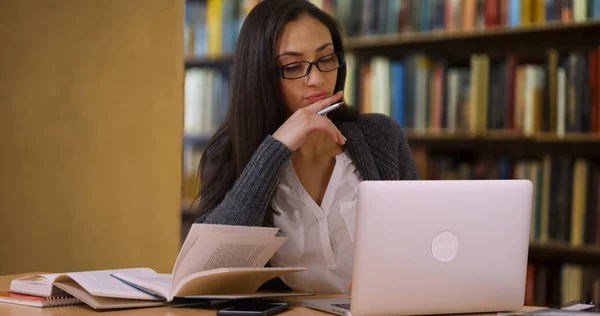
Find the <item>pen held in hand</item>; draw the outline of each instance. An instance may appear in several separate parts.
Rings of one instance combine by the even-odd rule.
[[[335,103],[317,112],[318,115],[322,115],[332,111],[340,107],[345,102],[337,102],[339,103]]]

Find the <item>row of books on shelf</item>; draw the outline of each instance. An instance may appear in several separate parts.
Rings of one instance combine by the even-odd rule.
[[[484,54],[472,54],[468,60],[458,62],[432,58],[422,54],[413,54],[401,59],[392,59],[382,56],[376,56],[360,64],[352,53],[346,54],[346,61],[348,69],[345,87],[345,100],[352,106],[358,106],[362,113],[376,112],[389,115],[403,127],[418,133],[442,130],[446,132],[481,134],[489,130],[505,130],[529,136],[541,133],[554,133],[560,137],[568,133],[600,133],[600,123],[599,48],[560,53],[551,49],[545,58],[538,59],[526,58],[513,54],[495,60]],[[187,68],[185,79],[185,134],[195,136],[209,135],[224,118],[227,109],[229,78],[230,73],[210,68]]]
[[[183,159],[182,164],[183,168],[182,173],[182,209],[189,210],[190,205],[196,195],[199,184],[199,180],[198,171],[200,160],[204,152],[204,148],[197,146],[185,146],[183,149]]]
[[[527,267],[525,305],[530,306],[559,306],[575,300],[582,301],[600,301],[600,270],[596,267],[573,264],[568,263],[564,264],[548,264],[541,262],[530,262]]]
[[[551,132],[561,136],[571,132],[580,133],[600,133],[600,104],[598,49],[593,49],[564,53],[550,50],[544,59],[529,59],[510,54],[500,59],[492,59],[486,54],[474,54],[466,61],[450,61],[442,59],[434,59],[424,54],[413,54],[401,59],[392,59],[382,56],[376,56],[360,64],[355,56],[347,54],[346,59],[348,70],[345,89],[345,98],[349,104],[358,105],[362,113],[377,112],[389,115],[405,128],[420,132],[442,130],[449,132],[467,132],[478,135],[489,129],[515,131],[528,136],[543,132]]]
[[[513,160],[505,158],[472,158],[438,155],[429,157],[421,152],[421,149],[415,148],[415,157],[422,178],[427,179],[530,179],[533,184],[533,196],[530,240],[542,242],[559,242],[569,244],[574,247],[587,245],[600,246],[600,204],[597,199],[600,194],[600,165],[597,161],[593,161],[582,158],[563,155],[555,156],[544,156],[540,159],[523,159]]]
[[[600,18],[600,1],[592,0],[352,0],[348,1],[342,0],[332,1],[322,0],[323,8],[339,20],[349,36],[362,36],[414,32],[445,31],[466,30],[464,31],[483,30],[499,26],[516,27],[534,25],[542,25],[553,22],[562,22],[566,23],[579,22]]]
[[[184,24],[184,54],[187,56],[219,56],[233,51],[242,25],[245,18],[249,12],[260,0],[186,0]]]
[[[516,27],[535,25],[544,25],[548,23],[563,23],[582,22],[600,18],[600,0],[309,0],[336,18],[340,23],[348,37],[419,32],[427,33],[438,30],[449,31],[462,30],[466,31],[483,30],[499,26]],[[216,57],[233,52],[243,22],[249,12],[261,0],[187,0],[185,11],[184,36],[185,54],[189,56]]]
[[[228,101],[229,77],[230,73],[208,68],[191,68],[186,70],[184,82],[184,133],[188,136],[205,136],[216,130],[217,125],[223,120],[226,114]]]

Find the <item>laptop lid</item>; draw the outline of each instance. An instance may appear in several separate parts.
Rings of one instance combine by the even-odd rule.
[[[524,302],[532,197],[532,183],[527,180],[429,180],[425,181],[362,181],[358,187],[355,250],[351,299],[352,315],[431,314],[485,312],[516,310],[522,307]]]

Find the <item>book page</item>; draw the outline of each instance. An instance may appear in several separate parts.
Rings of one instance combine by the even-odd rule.
[[[82,301],[95,310],[108,310],[113,309],[136,308],[159,306],[167,305],[165,301],[156,301],[146,300],[128,299],[114,298],[110,297],[94,296],[89,293],[78,284],[71,280],[67,281],[56,283],[56,287]],[[67,312],[59,312],[56,314],[60,315],[67,314]]]
[[[175,275],[180,263],[194,244],[203,233],[211,232],[218,233],[224,233],[239,234],[268,236],[275,237],[280,228],[274,227],[264,227],[244,226],[226,225],[208,224],[194,223],[191,228],[177,257],[172,274]]]
[[[152,293],[162,296],[166,301],[170,296],[171,287],[172,281],[172,274],[161,274],[157,273],[153,275],[141,275],[134,273],[124,272],[113,273],[113,277],[117,278],[124,282],[128,282],[142,288],[147,291],[154,292]]]
[[[17,283],[21,282],[31,284],[41,284],[48,285],[52,284],[55,280],[57,278],[61,276],[65,275],[65,273],[56,273],[52,274],[46,274],[30,275],[18,278],[12,281]]]
[[[223,295],[228,296],[234,296],[238,298],[246,297],[256,292],[262,284],[275,277],[306,270],[306,268],[299,267],[277,268],[271,268],[260,267],[256,268],[222,268],[198,272],[187,276],[179,282],[173,290],[173,297],[200,298],[204,298]]]
[[[128,269],[106,270],[90,271],[69,273],[66,275],[76,282],[92,295],[97,296],[119,298],[154,300],[159,300],[159,298],[149,295],[122,282],[111,276],[111,274],[120,273],[126,273],[133,276],[143,277],[146,276],[156,276],[157,274],[154,270],[146,268],[139,268],[135,269]],[[59,277],[56,281],[62,281]]]
[[[195,241],[173,274],[173,284],[176,285],[181,280],[190,274],[211,269],[224,268],[247,268],[264,267],[268,261],[287,239],[284,237],[277,237],[252,234],[229,234],[210,232],[206,232],[197,236]]]
[[[64,293],[62,291],[55,289],[52,285],[55,279],[65,274],[56,273],[54,274],[46,274],[30,275],[18,278],[11,281],[10,286],[10,290],[14,292],[27,294],[41,296],[49,296],[57,294]]]

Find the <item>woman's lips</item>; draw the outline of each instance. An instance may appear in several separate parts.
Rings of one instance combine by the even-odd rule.
[[[304,98],[310,102],[314,102],[313,103],[321,100],[327,97],[328,93],[323,91],[319,91],[321,92],[315,92],[311,93],[306,96]]]

